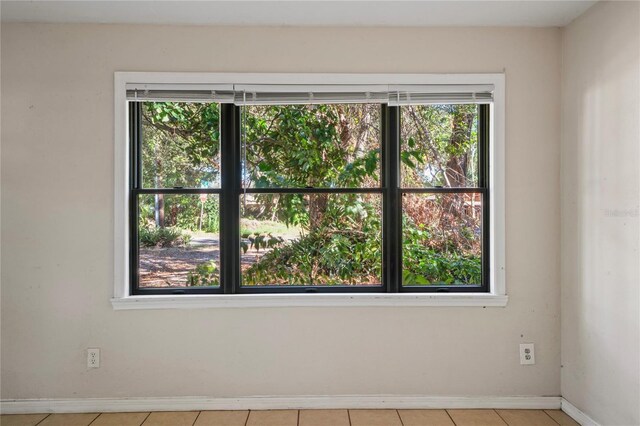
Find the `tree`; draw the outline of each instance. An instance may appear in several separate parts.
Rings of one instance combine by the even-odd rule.
[[[219,139],[219,104],[176,103],[166,102],[150,102],[143,104],[142,116],[143,120],[142,155],[143,163],[143,186],[149,188],[197,187],[214,185],[219,179],[220,170]],[[154,199],[154,219],[157,227],[165,227],[166,200],[163,194],[155,194]],[[170,210],[169,223],[176,225],[177,209]]]
[[[253,106],[246,109],[244,131],[246,155],[246,166],[245,185],[254,185],[258,187],[275,187],[306,188],[370,186],[379,183],[379,147],[380,143],[378,123],[380,114],[379,105],[293,105],[289,106]],[[308,210],[307,220],[299,224],[309,229],[317,228],[322,222],[328,207],[328,193],[307,198]],[[288,223],[298,218],[290,208],[293,196],[278,197],[273,207]]]
[[[403,107],[401,131],[402,143],[402,176],[404,186],[431,186],[456,187],[473,186],[477,184],[477,105],[449,105],[409,106]]]

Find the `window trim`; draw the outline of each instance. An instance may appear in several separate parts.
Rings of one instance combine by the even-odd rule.
[[[504,125],[505,103],[505,74],[280,74],[208,73],[176,73],[116,72],[114,82],[115,118],[114,179],[114,295],[112,302],[114,309],[148,309],[171,308],[296,306],[505,306],[507,302],[505,279]],[[155,295],[129,296],[129,202],[129,165],[131,154],[128,148],[129,116],[126,99],[126,84],[231,84],[383,84],[387,85],[428,84],[492,84],[494,88],[494,102],[490,105],[489,190],[489,227],[491,231],[489,250],[489,270],[490,292],[477,293],[473,292],[427,293],[408,292],[392,293],[368,293],[258,294]],[[392,287],[401,283],[390,283]]]

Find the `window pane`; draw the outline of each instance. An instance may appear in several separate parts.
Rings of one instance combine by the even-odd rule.
[[[449,194],[406,194],[402,197],[403,223],[403,286],[419,285],[482,285],[482,195],[478,193],[472,194]]]
[[[245,187],[269,188],[340,187],[354,188],[359,187],[380,187],[380,105],[368,104],[322,105],[250,106],[244,108],[244,128],[243,137],[246,148],[246,166],[243,178]]]
[[[142,106],[142,188],[172,188],[177,187],[200,188],[220,187],[220,151],[219,104],[209,103],[160,102],[145,102]]]
[[[418,105],[401,107],[401,185],[405,188],[438,187],[478,187],[478,105],[461,105]]]
[[[380,194],[247,194],[242,201],[241,240],[242,286],[271,285],[380,285],[382,264],[381,211],[382,198]]]
[[[219,286],[220,257],[219,252],[219,198],[217,194],[144,194],[139,196],[139,287],[202,287]]]

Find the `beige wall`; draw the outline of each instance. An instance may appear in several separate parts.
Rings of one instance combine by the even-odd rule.
[[[564,30],[563,39],[562,201],[562,393],[565,398],[603,425],[640,425],[640,266],[638,210],[640,199],[640,2],[603,2],[593,7]]]
[[[2,28],[2,398],[72,397],[387,394],[444,395],[560,395],[559,237],[560,31],[556,29],[353,29],[239,28],[9,24]],[[113,72],[118,71],[383,72],[500,72],[507,70],[506,173],[507,290],[511,298],[507,308],[296,308],[151,311],[113,311],[109,302],[113,288]],[[519,366],[518,343],[536,342],[536,366]],[[85,348],[102,347],[102,368],[86,370]]]

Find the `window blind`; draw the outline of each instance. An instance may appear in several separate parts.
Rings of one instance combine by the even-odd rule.
[[[388,85],[382,85],[235,85],[235,103],[239,105],[264,105],[299,104],[374,103],[386,103],[388,99]]]
[[[493,85],[423,85],[419,86],[389,86],[389,106],[408,105],[433,104],[462,104],[460,103],[482,104],[491,103],[493,100]]]
[[[127,99],[133,101],[182,102],[204,102],[233,103],[237,105],[276,105],[299,104],[373,103],[387,104],[391,106],[425,104],[454,104],[467,103],[484,104],[493,102],[493,85],[268,85],[214,84],[210,85],[178,84],[167,85],[163,84],[127,84]]]
[[[233,103],[234,99],[234,87],[230,84],[213,84],[209,85],[193,84],[126,84],[127,100],[134,101],[177,102],[202,102]]]

